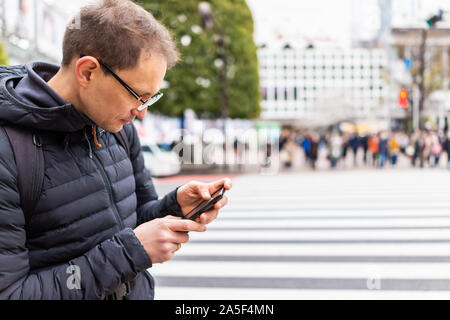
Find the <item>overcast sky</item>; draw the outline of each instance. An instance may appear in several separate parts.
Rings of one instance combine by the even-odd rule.
[[[378,34],[380,26],[380,12],[378,0],[246,0],[253,14],[255,22],[255,39],[258,45],[264,43],[269,44],[276,41],[287,42],[303,42],[307,43],[321,41],[325,43],[332,43],[342,47],[350,46],[353,39],[369,40]],[[450,26],[450,0],[392,0],[392,21],[394,25],[405,25],[424,20],[440,8],[448,11],[446,26]],[[95,0],[76,0],[66,1],[46,0],[74,14],[82,5]]]
[[[380,11],[377,0],[256,0],[246,0],[253,13],[255,24],[255,39],[258,44],[271,42],[283,35],[286,39],[307,41],[307,39],[313,39],[330,40],[342,46],[346,46],[351,44],[352,37],[359,39],[367,40],[377,34],[380,26]],[[392,0],[392,22],[397,25],[423,21],[440,8],[450,11],[450,0]],[[450,12],[447,18],[450,22]]]
[[[284,0],[247,0],[249,6],[253,13],[255,24],[255,40],[260,43],[272,41],[281,35],[292,39],[303,38],[333,38],[339,41],[348,41],[350,33],[350,0],[341,0],[337,1],[323,0],[306,1]]]

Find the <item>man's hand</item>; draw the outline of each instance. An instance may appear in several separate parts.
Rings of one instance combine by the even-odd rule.
[[[182,210],[182,213],[185,215],[202,202],[202,201],[211,199],[211,195],[223,186],[224,186],[226,190],[230,190],[232,186],[232,182],[229,178],[225,178],[211,183],[204,183],[196,181],[193,181],[179,188],[177,192],[177,200]],[[217,218],[219,209],[225,206],[229,199],[226,196],[215,204],[214,208],[200,215],[201,216],[195,220],[204,225],[208,224]]]
[[[151,259],[152,263],[162,263],[172,259],[174,253],[181,248],[181,244],[189,241],[189,235],[185,232],[193,231],[202,232],[206,231],[206,227],[196,222],[189,220],[183,220],[178,217],[168,216],[161,219],[156,219],[138,226],[134,231],[136,236],[141,243]]]

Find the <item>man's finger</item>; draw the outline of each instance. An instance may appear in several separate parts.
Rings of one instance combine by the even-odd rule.
[[[228,197],[224,196],[223,199],[222,199],[215,204],[214,207],[217,210],[224,207],[228,202]]]
[[[195,187],[197,190],[198,194],[200,194],[204,201],[205,200],[209,200],[211,197],[209,189],[207,184],[199,182],[196,182]]]
[[[204,225],[208,224],[215,220],[217,218],[218,214],[218,210],[211,210],[204,213],[200,216],[200,223]]]
[[[174,253],[180,249],[181,247],[181,243],[172,243],[171,247],[173,248],[170,250],[173,254]]]
[[[219,190],[220,188],[225,187],[226,190],[230,190],[232,186],[232,184],[231,179],[227,178],[224,178],[217,181],[210,183],[208,188],[210,193],[213,193]]]
[[[180,220],[181,218],[182,217],[178,217],[169,215],[164,218],[171,219]]]
[[[183,219],[185,220],[169,220],[168,223],[168,227],[173,231],[179,231],[188,232],[192,231],[201,232],[206,231],[206,228],[202,225],[194,221],[187,219]]]
[[[177,231],[179,232],[175,232],[174,238],[171,241],[174,243],[187,243],[189,241],[189,237],[188,233]]]
[[[219,211],[219,209],[225,206],[228,202],[228,199],[229,198],[225,197],[222,199],[213,206],[215,207],[201,214],[200,217],[195,220],[196,221],[204,225],[210,223],[217,218]]]

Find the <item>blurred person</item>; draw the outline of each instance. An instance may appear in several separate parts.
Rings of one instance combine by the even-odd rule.
[[[294,140],[301,148],[304,139],[307,134],[307,132],[305,131],[301,131],[301,130],[294,133]]]
[[[395,167],[397,163],[399,152],[400,154],[400,145],[398,139],[398,135],[397,133],[393,133],[388,142],[388,151],[390,156],[391,162],[392,167]]]
[[[303,137],[300,144],[304,152],[305,156],[306,163],[309,164],[311,163],[311,138],[308,132]]]
[[[404,154],[410,159],[411,163],[412,166],[413,164],[414,155],[416,154],[415,149],[415,147],[414,134],[412,134],[402,133],[403,137],[407,136],[407,140],[408,142],[404,150]],[[406,139],[404,137],[403,140],[400,140],[404,143]]]
[[[295,140],[295,134],[293,133],[286,138],[286,141],[283,146],[283,154],[281,157],[285,168],[291,168],[293,165],[295,157],[295,154],[297,150],[298,146]]]
[[[234,140],[233,144],[234,164],[238,164],[238,170],[241,171],[244,169],[244,165],[245,159],[244,160],[245,150],[245,145],[237,138],[239,137],[235,137]],[[266,149],[268,147],[269,143],[269,141],[266,145]],[[265,160],[263,160],[263,165],[265,164]],[[267,150],[266,153],[268,152]]]
[[[279,147],[278,145],[280,152],[283,149],[284,145],[287,141],[289,134],[290,133],[288,129],[284,128],[281,133],[279,140]]]
[[[443,147],[443,151],[447,154],[447,168],[450,169],[450,131],[447,131],[445,134],[445,139],[442,146]]]
[[[170,260],[183,244],[189,241],[188,231],[204,232],[205,225],[216,219],[219,209],[227,203],[226,197],[195,221],[181,219],[191,210],[221,187],[231,189],[231,180],[223,179],[211,183],[191,182],[176,189],[159,199],[149,173],[145,166],[137,131],[132,122],[135,118],[144,118],[148,107],[161,97],[159,93],[167,69],[173,67],[179,59],[176,46],[166,28],[154,19],[150,13],[131,1],[104,0],[82,8],[77,17],[81,21],[80,28],[66,28],[63,44],[63,58],[61,66],[36,61],[23,66],[1,66],[0,118],[2,122],[0,137],[0,191],[2,195],[0,205],[0,299],[127,299],[154,299],[154,281],[148,270],[153,265]],[[17,151],[24,150],[18,142],[33,148],[33,155],[41,165],[42,181],[36,204],[30,207],[22,192],[24,186],[20,179],[24,169],[18,163]]]
[[[349,146],[349,137],[347,133],[343,133],[342,137],[343,141],[342,152],[342,158],[344,166],[346,165],[347,153]]]
[[[412,166],[415,167],[416,165],[417,158],[419,158],[420,163],[420,167],[423,168],[424,164],[424,148],[425,150],[424,141],[424,136],[423,132],[419,131],[416,131],[413,136],[414,149],[414,153],[412,161]]]
[[[431,148],[432,146],[434,133],[429,130],[426,130],[423,135],[424,139],[423,153],[422,155],[424,163],[426,160],[427,165],[430,166],[431,155]]]
[[[408,134],[405,132],[401,132],[396,135],[398,143],[399,143],[400,151],[402,153],[407,154],[407,147],[409,146],[410,140]]]
[[[369,137],[368,142],[368,147],[371,152],[372,158],[372,166],[376,167],[377,165],[378,156],[379,150],[379,144],[380,140],[378,134],[373,134]]]
[[[406,149],[406,153],[409,154],[412,152],[411,161],[411,166],[414,167],[415,167],[418,156],[417,146],[418,148],[417,140],[419,136],[418,131],[415,131],[410,134],[410,142],[408,148]],[[408,151],[409,149],[409,153]]]
[[[378,162],[379,168],[383,168],[386,161],[388,157],[388,133],[386,132],[382,132],[379,136],[379,141],[378,156],[379,164]]]
[[[443,148],[445,140],[446,140],[446,133],[442,130],[441,129],[437,135],[438,139],[438,140],[441,145],[442,149]],[[441,153],[442,155],[442,152]]]
[[[363,161],[366,166],[367,164],[367,156],[369,148],[368,142],[369,138],[370,137],[366,134],[360,138],[360,145],[362,146],[363,150]]]
[[[268,138],[265,146],[264,159],[262,165],[263,168],[266,168],[270,166],[271,165],[272,149],[272,142]],[[247,150],[245,144],[244,146],[245,150]],[[247,154],[247,151],[244,153]]]
[[[353,153],[353,163],[356,168],[357,165],[357,156],[358,150],[360,146],[360,140],[357,133],[353,133],[349,140],[349,147],[352,149]]]
[[[434,161],[433,162],[433,167],[438,167],[442,150],[442,146],[437,135],[436,134],[432,134],[431,139],[431,143],[430,152],[433,157]]]
[[[311,155],[310,153],[311,165],[312,169],[316,170],[316,163],[318,159],[319,145],[319,140],[320,138],[318,134],[317,133],[313,133],[311,136]]]
[[[328,141],[328,158],[330,162],[330,165],[332,169],[336,169],[340,159],[341,159],[342,155],[343,141],[342,137],[337,132],[333,132],[330,136],[329,140]]]

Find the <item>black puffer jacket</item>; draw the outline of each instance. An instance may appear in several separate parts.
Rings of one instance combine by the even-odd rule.
[[[125,299],[153,299],[153,280],[146,269],[152,266],[151,260],[132,231],[136,226],[150,220],[168,215],[182,216],[174,190],[159,201],[149,173],[145,168],[140,145],[134,125],[124,127],[130,142],[131,158],[113,135],[98,128],[100,148],[93,143],[92,128],[95,124],[69,104],[56,107],[43,107],[29,104],[15,92],[14,87],[27,71],[24,66],[7,67],[0,66],[0,120],[38,130],[48,143],[44,143],[45,175],[42,193],[35,211],[26,219],[21,208],[17,182],[17,169],[10,143],[4,131],[0,129],[0,299],[102,299],[120,296],[126,291]],[[74,274],[80,276],[80,287],[73,281]]]

